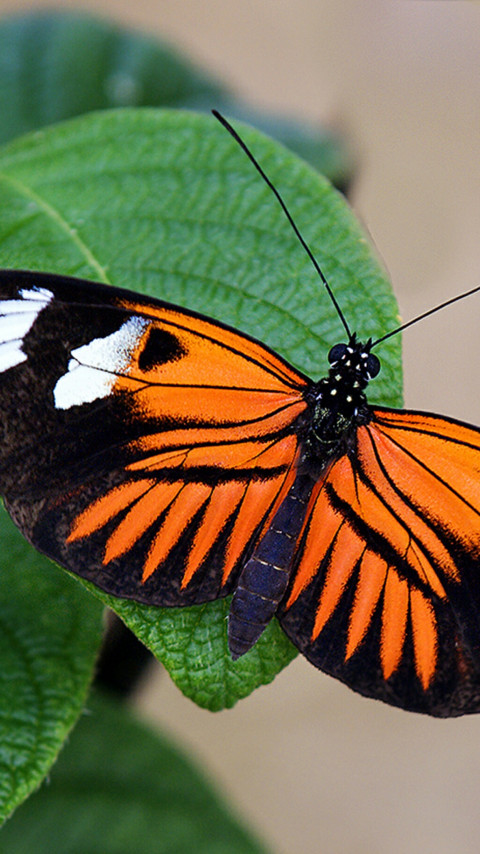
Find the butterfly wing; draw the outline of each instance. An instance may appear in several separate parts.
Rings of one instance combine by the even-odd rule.
[[[245,558],[267,526],[294,479],[299,448],[298,425],[304,411],[307,380],[267,348],[247,336],[197,314],[133,293],[80,280],[33,273],[2,271],[0,282],[0,490],[15,522],[35,546],[60,563],[110,593],[161,606],[200,603],[228,593]]]
[[[357,429],[356,447],[331,465],[312,491],[296,556],[294,576],[279,619],[285,631],[314,665],[336,676],[361,693],[409,709],[446,717],[480,710],[480,431],[457,421],[419,413],[376,408],[369,423]]]

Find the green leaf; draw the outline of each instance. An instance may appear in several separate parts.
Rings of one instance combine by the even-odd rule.
[[[171,106],[190,99],[202,98],[214,100],[223,95],[223,87],[191,64],[165,43],[117,26],[105,20],[82,13],[40,10],[11,16],[0,22],[0,143],[35,129],[94,110],[128,106]]]
[[[27,545],[2,508],[0,514],[1,565],[0,574],[0,822],[39,785],[55,759],[67,735],[83,708],[101,635],[101,607],[74,581],[45,558],[37,554]]]
[[[183,854],[266,854],[266,850],[245,830],[193,764],[165,739],[152,733],[107,699],[96,697],[89,701],[90,712],[82,718],[54,768],[48,783],[24,805],[0,832],[0,847],[11,854],[96,854]]]
[[[94,110],[130,106],[182,106],[209,112],[214,107],[254,125],[280,140],[311,163],[343,189],[351,174],[351,157],[342,141],[329,131],[253,110],[227,94],[225,87],[187,60],[165,42],[129,30],[82,12],[34,10],[9,17],[0,22],[0,143],[35,129]]]
[[[258,337],[315,378],[326,371],[328,348],[345,334],[324,289],[274,197],[237,145],[212,117],[150,110],[126,110],[93,115],[26,137],[0,151],[0,265],[82,276],[132,288],[206,313]],[[344,200],[326,181],[289,152],[257,132],[244,127],[243,136],[285,198],[300,229],[315,252],[350,323],[363,338],[379,336],[399,322],[388,282]],[[225,602],[216,602],[195,609],[162,611],[107,598],[117,612],[164,662],[183,691],[202,705],[215,709],[230,705],[254,687],[267,681],[291,659],[292,649],[278,633],[274,644],[265,639],[244,659],[233,664],[225,651]],[[372,385],[371,399],[394,405],[400,402],[401,365],[398,338],[382,344],[383,371]]]
[[[198,705],[211,711],[217,711],[231,707],[239,700],[247,696],[257,687],[271,682],[280,670],[296,656],[297,652],[275,620],[271,622],[253,649],[236,662],[232,661],[228,648],[226,628],[231,597],[200,606],[180,608],[157,608],[119,600],[100,591],[89,583],[88,588],[114,610],[125,623],[164,665],[179,688]]]

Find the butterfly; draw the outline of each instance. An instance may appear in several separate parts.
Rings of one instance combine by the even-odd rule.
[[[240,144],[274,192],[321,277],[345,327],[346,341],[330,348],[328,374],[318,382],[309,379],[263,343],[220,322],[163,301],[86,280],[28,271],[0,270],[0,490],[9,514],[27,539],[41,552],[110,594],[157,606],[194,605],[232,594],[227,640],[234,659],[251,649],[273,616],[306,659],[362,694],[407,709],[445,717],[480,711],[480,430],[456,420],[419,412],[369,405],[365,389],[381,368],[373,348],[398,329],[375,341],[360,342],[350,330],[330,288],[276,189],[228,122],[217,116]]]

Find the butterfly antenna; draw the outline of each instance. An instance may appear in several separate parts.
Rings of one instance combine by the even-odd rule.
[[[476,287],[452,298],[423,313],[384,335],[371,344],[372,348],[389,338],[403,331],[414,324],[427,317],[456,302],[461,300],[480,291],[480,286],[476,286]]]
[[[243,150],[277,199],[295,234],[306,252],[327,291],[330,298],[345,329],[350,342],[352,336],[349,327],[337,301],[313,253],[300,232],[282,197],[277,189],[270,180],[245,143],[235,130],[230,124],[215,108],[212,112],[214,116],[230,134]]]

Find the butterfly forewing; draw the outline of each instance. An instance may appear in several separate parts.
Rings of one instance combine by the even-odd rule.
[[[231,588],[236,572],[290,487],[294,477],[293,463],[298,451],[298,424],[305,409],[305,379],[271,351],[244,335],[195,314],[118,289],[58,277],[19,272],[3,274],[0,331],[0,397],[3,437],[0,455],[1,488],[10,512],[28,538],[40,549],[109,592],[155,604],[190,604],[222,596]]]

